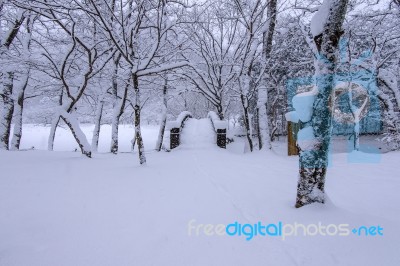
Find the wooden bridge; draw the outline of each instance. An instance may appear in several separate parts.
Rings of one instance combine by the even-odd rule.
[[[168,121],[167,128],[170,132],[170,149],[173,149],[181,145],[182,139],[182,135],[186,133],[186,144],[192,147],[207,146],[208,144],[212,145],[216,145],[221,148],[226,148],[227,121],[221,120],[215,112],[211,111],[208,114],[207,118],[201,119],[194,119],[190,112],[184,111],[179,115],[175,121]]]

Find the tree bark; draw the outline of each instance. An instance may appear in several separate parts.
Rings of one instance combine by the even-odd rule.
[[[316,69],[315,78],[318,91],[313,106],[313,111],[310,123],[315,137],[316,145],[311,150],[301,151],[299,158],[299,179],[297,189],[296,208],[316,202],[321,203],[325,203],[325,179],[328,162],[329,145],[331,137],[332,115],[330,108],[332,102],[335,70],[336,66],[336,52],[342,31],[342,27],[347,7],[348,0],[331,0],[328,17],[324,23],[323,32],[314,38],[318,50],[319,56],[315,65]]]
[[[265,149],[271,149],[272,147],[271,145],[270,132],[268,120],[267,108],[268,96],[267,88],[259,88],[258,93],[258,102],[257,104],[258,106],[256,110],[256,115],[258,115],[258,131],[259,148],[260,150]]]
[[[271,142],[270,131],[268,119],[267,104],[268,106],[268,86],[269,82],[268,77],[265,73],[264,76],[264,80],[265,86],[258,89],[258,101],[257,105],[258,125],[258,129],[259,149],[272,149]],[[270,57],[272,46],[273,37],[275,29],[277,13],[277,0],[270,0],[268,5],[267,16],[269,21],[267,30],[264,34],[263,39],[263,56],[266,64],[268,64]]]
[[[166,125],[168,105],[167,104],[167,91],[168,87],[167,83],[167,79],[166,78],[165,83],[163,89],[163,108],[161,117],[160,126],[158,137],[156,145],[156,149],[157,151],[161,151],[162,147],[165,129]]]
[[[241,98],[243,109],[243,116],[246,133],[246,135],[248,147],[251,153],[253,150],[253,144],[251,130],[251,125],[250,116],[248,110],[248,106],[247,101],[244,95],[242,94],[241,93]]]
[[[119,124],[119,120],[122,114],[121,105],[123,104],[119,101],[125,101],[123,100],[125,99],[119,100],[118,95],[118,67],[121,56],[121,54],[118,54],[114,59],[113,61],[114,65],[114,69],[112,79],[112,93],[114,98],[113,101],[113,106],[112,127],[112,132],[111,137],[112,135],[111,143],[110,152],[114,154],[117,154],[118,150],[118,138]]]
[[[14,150],[19,150],[22,136],[22,125],[23,113],[24,103],[25,91],[28,83],[29,77],[29,72],[25,74],[25,78],[23,84],[18,93],[16,105],[14,105],[14,127],[12,140],[11,145],[11,149]]]
[[[12,121],[14,109],[14,101],[12,97],[13,93],[14,72],[7,72],[3,78],[3,94],[2,92],[3,107],[1,111],[1,117],[2,119],[0,123],[0,149],[9,150],[9,141]]]
[[[52,121],[49,135],[48,142],[48,151],[53,151],[54,147],[55,136],[57,128],[59,124],[60,119],[60,115],[58,112],[54,117]],[[59,98],[59,104],[60,108],[63,104],[63,101],[64,91],[62,88],[61,91]]]
[[[144,145],[142,137],[140,124],[141,120],[141,112],[140,93],[138,80],[138,76],[135,74],[133,74],[132,79],[136,98],[134,107],[135,119],[135,137],[138,148],[139,161],[141,165],[146,164],[146,159],[144,151]]]
[[[95,124],[93,134],[91,147],[93,152],[97,152],[98,150],[98,146],[100,133],[101,125],[102,114],[104,105],[104,99],[101,99],[96,109]]]

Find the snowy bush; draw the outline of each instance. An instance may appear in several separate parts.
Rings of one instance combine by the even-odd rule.
[[[383,138],[378,139],[387,145],[392,150],[400,150],[400,122],[399,115],[398,113],[390,114],[386,112],[384,117],[385,131],[383,134]]]

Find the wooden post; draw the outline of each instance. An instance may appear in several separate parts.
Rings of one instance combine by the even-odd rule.
[[[297,146],[296,144],[297,134],[299,130],[299,125],[298,123],[288,122],[288,128],[287,126],[288,136],[288,156],[297,155],[299,155],[299,151]]]
[[[226,129],[217,129],[217,146],[221,147],[219,148],[224,148],[225,150],[226,146]]]
[[[172,128],[170,131],[170,149],[173,149],[179,146],[180,142],[180,135],[179,137],[180,132],[180,128]]]

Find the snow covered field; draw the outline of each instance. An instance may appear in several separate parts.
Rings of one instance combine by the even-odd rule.
[[[330,201],[324,205],[312,205],[297,209],[293,208],[296,193],[298,157],[286,157],[282,152],[242,154],[242,143],[236,142],[226,150],[207,145],[183,145],[169,153],[152,151],[156,141],[158,127],[146,126],[143,130],[148,162],[146,166],[139,166],[137,154],[123,153],[117,155],[99,153],[88,159],[73,151],[77,146],[69,132],[58,130],[54,152],[45,151],[49,128],[25,126],[22,147],[27,150],[34,145],[35,150],[12,152],[0,152],[0,265],[233,265],[400,265],[400,187],[399,152],[381,154],[379,163],[349,163],[347,153],[333,153],[333,166],[328,169],[326,189]],[[375,226],[383,227],[383,235],[351,234],[347,236],[288,236],[284,239],[280,236],[256,236],[247,241],[245,236],[207,235],[199,224],[231,224],[236,221],[243,224],[266,223],[301,224],[348,224],[350,229]],[[120,147],[123,152],[129,152],[133,128],[124,125],[120,131]],[[100,140],[100,152],[105,152],[109,149],[110,129],[105,125]],[[83,126],[83,130],[89,137],[92,127]],[[284,151],[284,142],[278,142],[277,151]]]

